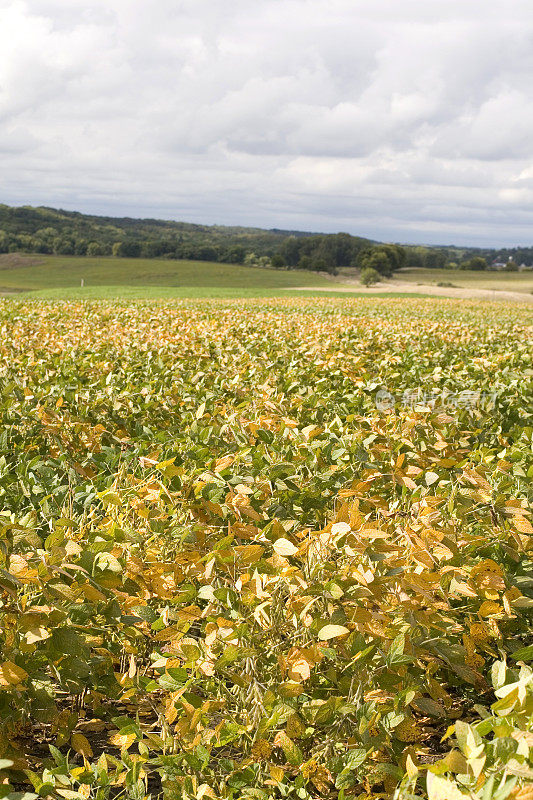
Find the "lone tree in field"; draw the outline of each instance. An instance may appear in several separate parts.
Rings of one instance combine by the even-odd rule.
[[[369,269],[373,269],[381,275],[389,277],[396,270],[405,265],[406,259],[406,254],[405,249],[397,245],[391,245],[386,244],[372,247],[361,250],[356,259],[355,266],[362,270]]]
[[[367,267],[362,270],[360,277],[360,283],[366,286],[370,286],[380,282],[381,276],[373,267]]]

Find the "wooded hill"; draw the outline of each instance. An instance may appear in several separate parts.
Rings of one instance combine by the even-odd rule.
[[[297,266],[303,255],[305,267],[326,270],[352,263],[361,249],[372,244],[370,240],[345,234],[318,235],[299,231],[242,227],[212,226],[153,219],[119,218],[89,215],[44,207],[11,207],[0,204],[0,252],[29,252],[65,255],[114,255],[127,257],[170,258],[256,264],[265,259],[274,266]]]

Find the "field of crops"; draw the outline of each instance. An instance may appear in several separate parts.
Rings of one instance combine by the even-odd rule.
[[[293,299],[185,300],[161,303],[1,301],[2,395],[0,437],[0,797],[217,799],[322,798],[529,800],[533,797],[533,625],[533,529],[530,516],[533,469],[533,314],[523,307],[444,300]]]

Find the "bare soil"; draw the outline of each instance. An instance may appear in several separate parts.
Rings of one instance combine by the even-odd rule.
[[[25,255],[17,253],[7,253],[3,254],[0,254],[0,270],[5,270],[37,266],[42,265],[44,262],[40,256]]]

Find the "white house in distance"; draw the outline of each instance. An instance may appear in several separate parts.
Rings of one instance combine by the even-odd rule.
[[[489,264],[488,267],[489,270],[496,270],[496,271],[505,269],[508,263],[513,261],[513,257],[509,256],[506,262],[505,260],[497,259]],[[522,271],[528,269],[527,264],[523,263],[518,266],[519,271]]]

